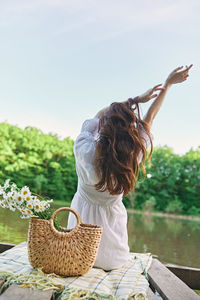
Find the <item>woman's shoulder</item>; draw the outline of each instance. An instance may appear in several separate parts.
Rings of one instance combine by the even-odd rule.
[[[74,152],[76,159],[83,160],[87,158],[87,162],[91,158],[92,158],[95,148],[95,141],[98,134],[98,129],[99,119],[97,118],[91,118],[93,119],[88,119],[84,121],[82,125],[80,134],[77,137],[74,144]]]
[[[83,122],[81,129],[81,133],[84,132],[88,132],[94,135],[97,133],[98,129],[99,122],[99,118],[95,118],[97,117],[89,119],[88,119]]]

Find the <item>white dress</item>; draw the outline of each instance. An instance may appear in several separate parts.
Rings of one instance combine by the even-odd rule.
[[[74,152],[76,163],[76,169],[78,177],[78,184],[77,191],[74,196],[71,203],[71,207],[75,209],[81,215],[81,222],[91,224],[103,226],[103,232],[94,266],[105,270],[109,270],[122,267],[128,260],[129,256],[129,252],[127,228],[127,213],[122,201],[123,194],[117,195],[112,195],[108,192],[100,192],[95,189],[94,184],[98,182],[93,166],[95,147],[95,141],[98,135],[98,128],[99,118],[94,118],[85,121],[82,126],[81,132],[74,143]],[[74,214],[70,213],[68,220],[68,228],[74,228],[77,222]]]

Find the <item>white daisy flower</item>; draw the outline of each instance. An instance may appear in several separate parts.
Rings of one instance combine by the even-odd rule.
[[[32,216],[33,214],[33,213],[30,209],[26,209],[26,215],[28,216]]]
[[[0,184],[0,194],[1,196],[4,192],[3,188]]]
[[[151,174],[147,174],[147,178],[151,178],[153,176]]]
[[[14,182],[11,187],[12,190],[13,188],[13,190],[17,188],[17,186]]]
[[[9,207],[8,203],[4,200],[3,199],[1,207],[2,206],[4,208],[9,208]]]
[[[43,202],[41,202],[40,205],[40,211],[43,211],[47,209],[45,208],[47,208]]]
[[[28,187],[26,186],[24,186],[21,190],[22,195],[25,196],[28,194],[30,194],[30,191]]]
[[[13,199],[16,203],[16,199],[19,193],[16,191],[13,192],[13,198],[15,199]]]
[[[14,199],[13,193],[11,192],[10,191],[7,195],[7,199],[11,201],[15,200]]]
[[[25,201],[30,202],[32,199],[31,194],[29,193],[24,196],[24,200],[27,200]]]
[[[3,193],[2,197],[3,199],[1,200],[7,201],[8,198],[6,193]]]
[[[34,199],[33,200],[33,204],[36,205],[36,204],[40,205],[40,200],[36,198]]]
[[[19,208],[20,212],[23,214],[27,213],[26,212],[26,209],[24,208]]]
[[[29,201],[26,206],[28,209],[33,209],[33,205],[32,201]]]
[[[11,211],[15,211],[17,209],[12,205],[10,205],[9,208]]]
[[[3,199],[7,199],[7,195],[4,191],[2,195]]]
[[[0,201],[0,206],[3,208],[7,207],[4,205],[4,201]]]
[[[40,211],[45,211],[47,209],[42,205],[40,205]]]
[[[43,204],[45,208],[46,209],[50,207],[50,204],[46,203],[47,204]]]
[[[27,215],[26,215],[21,215],[20,218],[25,219],[27,219],[31,217]]]
[[[50,203],[54,201],[53,199],[49,199],[51,200],[47,200],[46,202]]]
[[[40,212],[41,210],[40,202],[38,205],[38,203],[34,203],[34,208],[36,212]]]
[[[10,179],[8,179],[5,181],[4,188],[5,189],[7,189],[9,186]]]
[[[24,201],[22,196],[21,193],[16,193],[15,196],[15,200],[18,205],[21,205],[23,202]]]

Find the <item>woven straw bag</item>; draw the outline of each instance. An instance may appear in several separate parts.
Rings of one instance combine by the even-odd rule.
[[[46,273],[54,273],[58,275],[71,276],[83,275],[91,269],[95,261],[102,233],[102,227],[94,225],[86,224],[81,223],[81,219],[79,214],[71,208],[64,207],[55,211],[49,220],[40,219],[36,217],[32,217],[30,220],[28,234],[28,256],[30,264],[35,268],[42,268],[42,271]],[[75,214],[78,223],[74,229],[65,229],[65,232],[60,232],[55,229],[53,220],[57,214],[62,211],[69,211]]]

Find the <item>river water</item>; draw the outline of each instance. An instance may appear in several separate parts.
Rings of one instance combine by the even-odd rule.
[[[147,215],[128,213],[128,226],[129,244],[131,252],[149,252],[158,256],[159,260],[165,263],[172,263],[187,266],[200,268],[200,222],[196,221],[177,219]],[[20,218],[18,212],[14,212],[0,208],[0,242],[11,243],[17,244],[23,241],[27,240],[28,220]],[[66,214],[62,212],[59,216],[63,226],[66,226]]]

